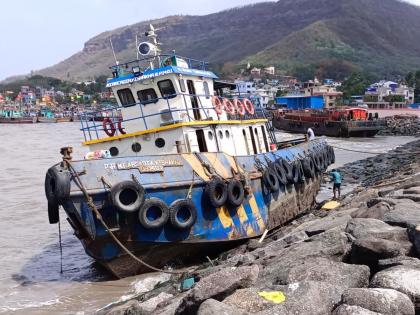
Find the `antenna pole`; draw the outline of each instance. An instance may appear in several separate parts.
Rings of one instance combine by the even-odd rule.
[[[136,55],[138,61],[139,59],[138,44],[138,36],[136,33]]]
[[[120,64],[119,63],[116,57],[115,51],[113,45],[111,37],[109,40],[110,42],[111,47],[115,61],[116,65]]]

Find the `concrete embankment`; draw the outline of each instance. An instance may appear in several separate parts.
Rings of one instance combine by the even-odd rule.
[[[388,153],[346,165],[340,168],[346,178],[359,186],[342,199],[341,207],[330,211],[319,209],[306,214],[275,231],[270,231],[264,241],[252,240],[199,266],[187,276],[188,280],[165,274],[155,274],[144,280],[150,284],[149,289],[138,292],[129,299],[98,311],[99,314],[198,314],[202,315],[217,314],[235,315],[240,314],[333,314],[337,315],[352,314],[420,314],[420,162],[418,158],[420,151],[420,141],[414,141]],[[192,287],[181,292],[178,285],[192,282]]]

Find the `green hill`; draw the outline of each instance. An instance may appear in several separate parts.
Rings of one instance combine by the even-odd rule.
[[[122,61],[135,58],[135,36],[143,34],[149,23],[153,23],[155,27],[164,29],[158,33],[164,49],[170,51],[175,49],[178,54],[206,60],[219,65],[228,62],[243,64],[250,61],[256,64],[275,65],[286,72],[298,74],[308,68],[332,76],[341,76],[353,70],[364,70],[375,73],[381,76],[401,74],[420,67],[420,7],[394,0],[281,0],[277,2],[270,2],[241,7],[203,16],[172,16],[156,20],[142,22],[100,34],[86,42],[82,51],[55,65],[37,72],[43,75],[67,80],[78,81],[109,73],[108,66],[113,64],[113,57],[108,39],[112,38],[118,59]]]

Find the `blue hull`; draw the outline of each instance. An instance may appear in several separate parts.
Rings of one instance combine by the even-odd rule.
[[[310,152],[317,152],[325,150],[327,146],[325,140],[318,139],[273,152],[249,156],[239,156],[235,158],[223,153],[178,154],[161,156],[141,156],[95,160],[73,161],[72,164],[104,220],[122,243],[139,257],[157,267],[161,267],[171,260],[187,258],[201,252],[206,247],[205,257],[213,247],[220,249],[222,245],[230,246],[247,239],[262,235],[266,231],[279,226],[311,208],[320,185],[320,174],[302,179],[301,183],[282,185],[276,193],[269,190],[262,179],[262,170],[280,157],[291,162],[309,156]],[[131,259],[113,240],[107,231],[91,210],[79,186],[72,177],[69,198],[61,203],[68,216],[69,221],[83,245],[87,254],[97,260],[118,277],[123,277],[149,270]],[[163,227],[155,229],[145,228],[140,222],[136,213],[123,213],[117,210],[111,201],[109,195],[110,187],[120,182],[133,180],[141,184],[145,190],[146,198],[158,198],[168,205],[179,199],[185,199],[190,196],[197,210],[197,218],[193,226],[187,229],[176,228],[168,222]],[[204,189],[211,176],[206,169],[206,164],[211,166],[219,177],[226,179],[232,178],[236,172],[245,172],[251,189],[242,203],[238,208],[227,205],[215,208],[203,197]],[[164,172],[152,170],[157,164]]]

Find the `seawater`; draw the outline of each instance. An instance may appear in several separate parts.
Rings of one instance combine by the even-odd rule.
[[[85,253],[81,244],[73,234],[63,211],[60,211],[61,219],[63,258],[63,273],[60,272],[60,249],[58,239],[58,225],[49,225],[47,214],[47,205],[44,193],[44,183],[45,173],[50,166],[62,160],[59,151],[62,146],[72,146],[74,150],[74,159],[82,158],[88,149],[81,146],[82,136],[79,123],[60,123],[56,124],[0,125],[0,267],[0,313],[9,314],[89,314],[111,302],[123,299],[137,291],[143,280],[152,275],[144,275],[115,281],[91,259]],[[360,139],[327,139],[331,144],[347,148],[371,152],[383,152],[414,139],[410,137],[377,137]],[[373,155],[336,150],[337,166]],[[278,134],[278,140],[285,139],[295,136],[286,134]]]

